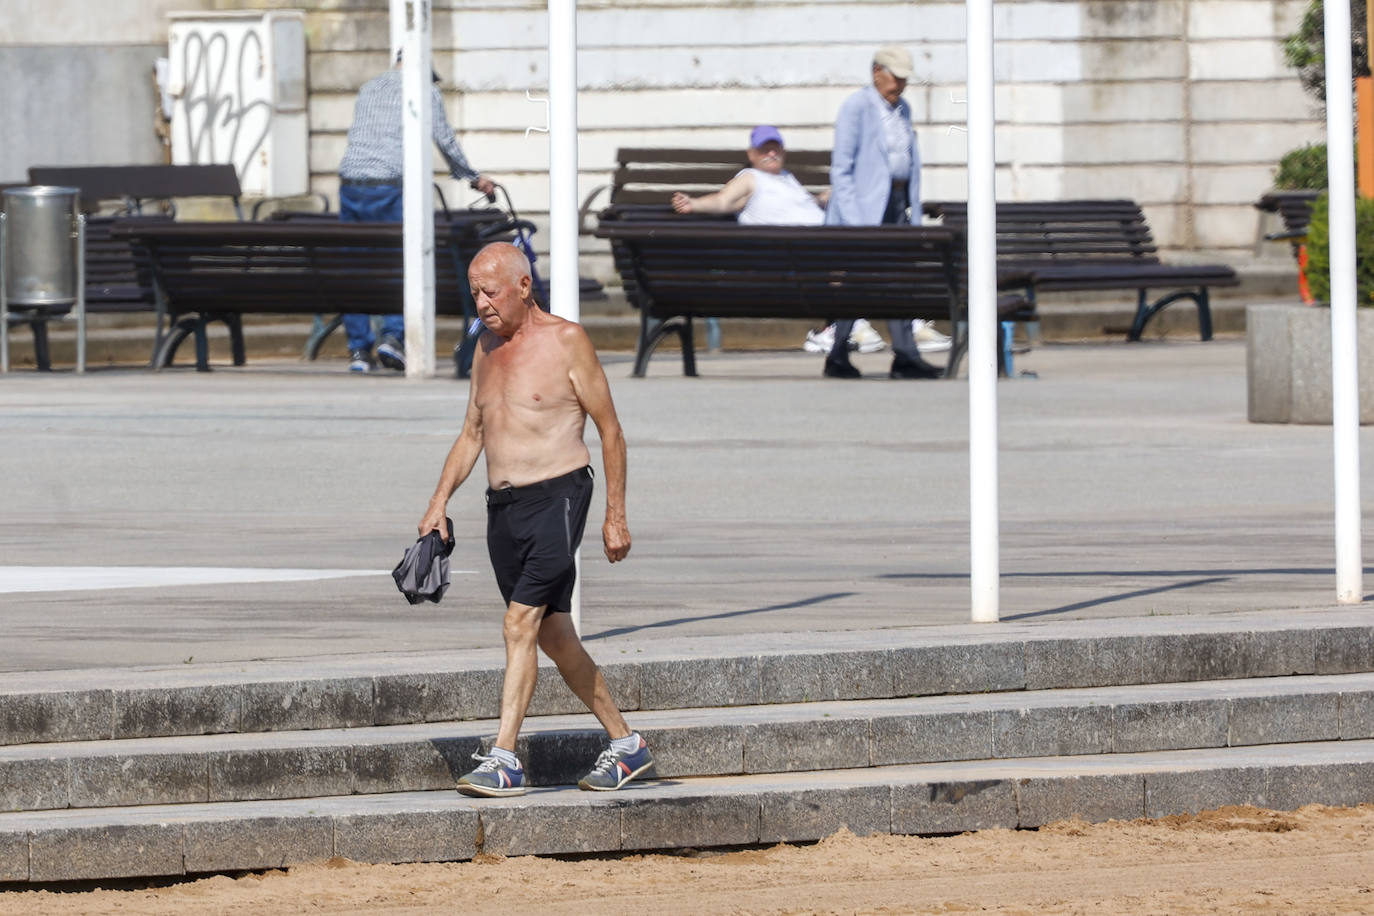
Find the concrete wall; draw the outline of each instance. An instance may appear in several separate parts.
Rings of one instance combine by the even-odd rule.
[[[209,5],[209,0],[3,0],[0,13],[0,182],[24,182],[29,166],[37,165],[136,164],[163,162],[162,145],[154,130],[156,98],[153,65],[166,49],[166,12],[171,9],[198,9]]]
[[[998,196],[1011,199],[1111,196],[1133,197],[1144,205],[1161,244],[1185,256],[1242,262],[1254,257],[1259,216],[1251,204],[1268,188],[1277,159],[1286,149],[1323,138],[1323,127],[1281,57],[1279,38],[1295,28],[1306,0],[997,0],[994,8],[997,37]],[[898,41],[913,49],[919,74],[907,94],[914,108],[926,169],[926,196],[961,198],[965,192],[963,119],[965,9],[962,0],[653,0],[581,0],[578,5],[582,194],[607,181],[617,147],[629,145],[743,146],[752,124],[774,122],[796,148],[828,148],[834,113],[843,98],[866,80],[871,52],[880,43]],[[435,0],[434,59],[447,95],[449,116],[472,163],[508,185],[518,206],[539,220],[547,204],[547,140],[524,130],[544,123],[544,106],[526,101],[526,89],[540,96],[547,86],[546,5],[542,0],[492,0],[480,4]],[[387,0],[204,0],[198,3],[146,0],[118,4],[121,11],[137,7],[142,26],[99,23],[81,31],[85,42],[108,34],[130,44],[165,37],[165,9],[297,7],[308,11],[312,185],[332,198],[357,88],[390,61]],[[33,26],[8,0],[0,14],[0,32],[20,44],[73,39],[55,25]],[[62,7],[98,20],[108,0],[69,0],[43,4],[20,0],[33,11]],[[127,119],[147,124],[149,106],[131,98]],[[446,184],[449,200],[470,201],[472,193]],[[584,271],[606,276],[610,267],[598,257]],[[74,85],[61,106],[84,98]]]

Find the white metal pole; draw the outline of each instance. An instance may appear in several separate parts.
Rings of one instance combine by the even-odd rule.
[[[992,0],[966,0],[967,23],[968,251],[968,312],[969,444],[971,564],[971,615],[973,622],[996,622],[999,618],[999,506],[998,491],[997,336],[1000,332],[996,310],[995,191],[994,133],[995,129]]]
[[[402,29],[404,197],[404,305],[406,372],[408,379],[433,376],[435,345],[433,175],[430,145],[432,136],[431,23],[430,0],[392,0],[391,11],[393,18],[400,12]]]
[[[550,281],[549,292],[551,312],[570,321],[580,321],[578,258],[578,203],[577,199],[578,157],[576,0],[549,0],[549,95]],[[577,575],[571,610],[572,621],[577,632],[581,632],[581,564],[580,549],[576,557]]]
[[[578,273],[578,206],[577,195],[578,161],[576,0],[549,0],[550,156],[550,294],[553,313],[572,321],[580,320]]]
[[[1332,387],[1337,601],[1344,604],[1361,602],[1364,593],[1362,585],[1358,367],[1357,362],[1355,208],[1350,7],[1348,3],[1326,3],[1325,8],[1325,61],[1328,165],[1332,360]]]

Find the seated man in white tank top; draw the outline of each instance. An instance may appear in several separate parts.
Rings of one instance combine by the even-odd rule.
[[[784,168],[785,153],[781,135],[775,126],[761,125],[752,130],[747,156],[752,166],[739,171],[720,191],[694,198],[679,191],[672,196],[672,205],[678,213],[738,213],[738,223],[749,225],[821,225],[824,219],[824,201],[810,194],[791,173]]]
[[[753,129],[746,155],[752,166],[737,173],[720,191],[694,198],[682,192],[673,194],[672,205],[677,213],[736,213],[738,223],[745,225],[819,225],[823,223],[829,190],[814,196],[785,168],[785,151],[781,134],[775,126],[761,125]],[[884,341],[865,320],[856,321],[850,339],[850,348],[874,353],[886,347]],[[832,327],[808,333],[808,341],[819,340],[827,331],[833,336]],[[830,342],[806,347],[810,352],[829,352]]]

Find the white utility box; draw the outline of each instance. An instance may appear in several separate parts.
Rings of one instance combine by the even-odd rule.
[[[245,196],[282,197],[309,193],[306,42],[302,10],[273,10],[269,11],[170,13],[168,92],[173,99],[170,129],[173,164],[234,164]]]

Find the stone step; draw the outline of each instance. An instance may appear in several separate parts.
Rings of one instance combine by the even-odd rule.
[[[1374,801],[1374,740],[1095,756],[976,761],[768,775],[635,782],[615,794],[536,788],[525,797],[473,800],[448,791],[249,802],[0,814],[0,883],[72,881],[275,868],[337,856],[374,863],[466,860],[478,855],[546,855],[733,846],[819,839],[845,827],[857,834],[942,834],[993,828],[1032,828],[1068,817],[1094,821],[1156,817],[1242,804],[1290,811],[1308,803],[1352,805]]]
[[[1112,618],[1086,621],[1016,622],[815,633],[775,633],[709,638],[671,638],[636,644],[614,639],[589,641],[623,710],[629,711],[867,699],[1374,671],[1374,621],[1360,609],[1332,608],[1290,612]],[[224,733],[361,727],[496,718],[504,658],[500,649],[178,666],[0,674],[0,745]],[[544,667],[531,708],[532,715],[580,714],[584,709],[551,668]]]
[[[953,696],[641,712],[632,721],[655,752],[657,776],[664,778],[759,774],[967,760],[1098,754],[1374,738],[1374,673],[1367,673]],[[472,753],[490,746],[498,723],[483,720],[367,728],[23,745],[0,750],[0,811],[258,800],[447,789],[472,766]],[[533,785],[571,785],[586,772],[604,746],[605,736],[589,715],[529,718],[517,748]]]

